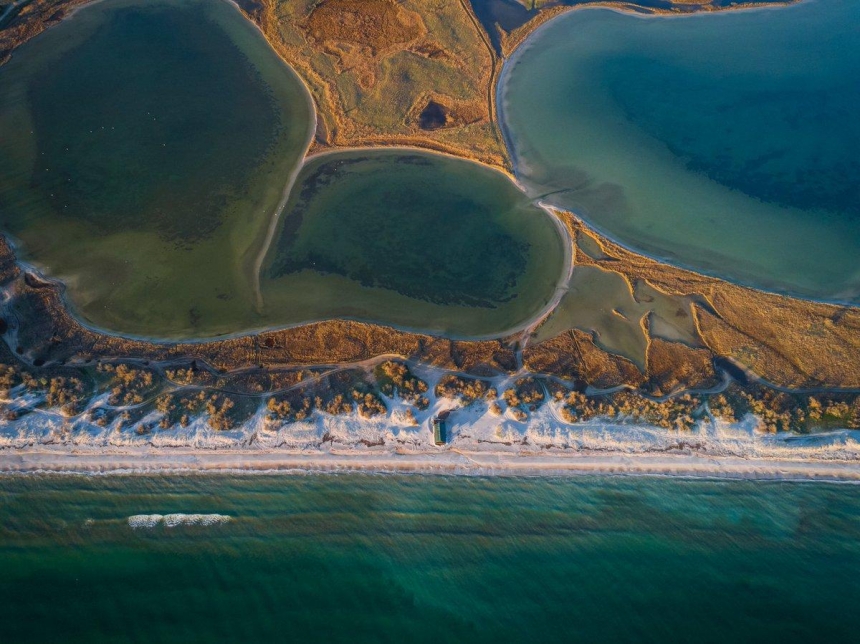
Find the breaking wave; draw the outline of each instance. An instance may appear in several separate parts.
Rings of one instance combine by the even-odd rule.
[[[134,529],[138,529],[153,528],[159,525],[163,525],[169,528],[180,526],[208,526],[222,524],[226,523],[232,520],[231,516],[216,514],[188,514],[177,513],[168,515],[154,514],[146,514],[129,516],[127,521],[129,526]]]

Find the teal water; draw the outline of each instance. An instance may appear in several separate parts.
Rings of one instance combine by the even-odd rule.
[[[19,241],[18,255],[64,283],[66,298],[81,319],[101,329],[158,338],[209,337],[341,317],[464,336],[500,335],[529,322],[550,302],[566,271],[565,241],[552,220],[499,171],[442,155],[382,152],[342,153],[311,161],[298,177],[268,264],[275,270],[259,275],[270,228],[305,152],[314,118],[306,88],[236,7],[220,0],[109,0],[87,6],[18,49],[0,72],[0,230]]]
[[[293,477],[215,476],[104,478],[5,478],[0,485],[0,642],[212,642],[216,641],[423,642],[507,642],[632,641],[761,642],[856,641],[860,599],[860,500],[853,485],[618,478],[506,479],[342,475]],[[227,524],[130,529],[126,519],[131,514],[221,513],[234,518]]]
[[[173,336],[234,332],[244,325],[258,324],[252,287],[254,263],[289,176],[305,151],[313,113],[304,86],[236,7],[220,0],[108,0],[87,6],[19,48],[0,70],[0,228],[20,241],[20,255],[66,283],[67,295],[78,313],[91,323],[116,331]]]
[[[848,302],[860,302],[860,201],[858,149],[860,145],[860,85],[855,81],[860,71],[860,4],[846,0],[806,2],[790,7],[676,17],[643,17],[603,10],[579,10],[557,18],[538,30],[509,62],[500,89],[500,107],[519,176],[531,194],[578,213],[599,228],[630,247],[700,270],[768,289]]]
[[[535,317],[548,304],[566,273],[565,243],[550,215],[534,205],[504,174],[479,164],[441,155],[402,150],[372,150],[329,154],[310,159],[303,167],[283,211],[261,275],[262,292],[268,315],[281,321],[295,322],[344,316],[366,320],[382,320],[411,328],[462,335],[488,335],[514,328]]]
[[[470,0],[472,8],[488,35],[494,48],[501,54],[501,31],[509,33],[520,27],[536,16],[539,11],[538,7],[571,6],[594,4],[598,0],[550,0],[546,1],[498,0]],[[737,3],[733,0],[702,0],[701,4],[691,3],[676,4],[669,0],[635,0],[634,6],[652,9],[690,11],[700,10],[705,5],[723,7]],[[762,0],[762,4],[770,2],[777,2],[781,0]]]

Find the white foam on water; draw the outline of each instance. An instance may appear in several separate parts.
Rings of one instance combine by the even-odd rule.
[[[162,515],[155,514],[153,515],[134,515],[128,517],[128,524],[132,529],[145,528],[150,528],[154,527],[163,519]]]
[[[217,514],[194,514],[174,513],[166,515],[157,514],[139,515],[133,515],[128,517],[128,524],[132,529],[149,528],[153,528],[159,525],[163,525],[169,528],[194,525],[209,526],[227,523],[232,520],[232,516]]]

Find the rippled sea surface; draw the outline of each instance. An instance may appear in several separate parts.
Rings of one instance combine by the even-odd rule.
[[[853,485],[634,478],[524,479],[362,475],[325,476],[68,477],[4,478],[0,484],[0,641],[9,642],[412,641],[443,642],[680,641],[857,641],[860,597],[860,497]]]

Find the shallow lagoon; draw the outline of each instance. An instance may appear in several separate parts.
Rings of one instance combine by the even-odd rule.
[[[514,184],[496,170],[455,158],[403,150],[328,154],[310,160],[302,170],[282,215],[263,273],[262,288],[267,317],[297,321],[342,316],[363,319],[379,319],[414,328],[464,335],[485,335],[511,328],[536,315],[549,303],[562,279],[566,255],[564,242],[550,216],[534,206]]]
[[[65,282],[69,299],[84,320],[110,329],[142,334],[187,335],[232,331],[254,321],[253,296],[248,285],[271,215],[280,201],[286,179],[305,150],[312,117],[310,102],[299,79],[274,54],[257,30],[229,3],[192,0],[119,0],[90,5],[16,51],[11,61],[0,70],[0,210],[3,228],[20,240],[23,256]]]
[[[519,176],[532,195],[574,211],[624,244],[683,265],[765,288],[849,302],[860,302],[860,196],[858,192],[860,125],[855,113],[860,101],[860,34],[856,29],[860,5],[838,0],[826,3],[807,3],[785,8],[678,17],[645,18],[604,10],[579,10],[558,18],[541,28],[509,62],[500,89],[500,109]]]
[[[313,116],[309,98],[299,79],[280,61],[256,29],[230,3],[193,0],[114,0],[89,6],[16,51],[12,61],[0,71],[0,225],[19,240],[21,257],[64,282],[72,308],[87,322],[112,331],[167,338],[213,336],[337,317],[347,317],[468,336],[498,334],[526,323],[551,300],[565,271],[565,242],[548,215],[532,205],[505,175],[470,162],[424,153],[394,154],[382,151],[361,154],[361,171],[344,175],[363,180],[321,182],[313,174],[320,162],[311,162],[296,182],[291,205],[312,195],[305,212],[291,217],[289,204],[269,260],[262,261],[270,225],[308,143]],[[351,165],[356,159],[350,152],[325,157],[326,167]],[[260,276],[259,263],[276,269]],[[296,221],[299,237],[289,238]]]

